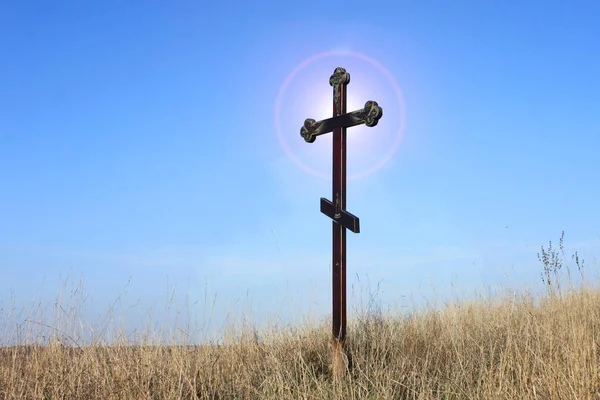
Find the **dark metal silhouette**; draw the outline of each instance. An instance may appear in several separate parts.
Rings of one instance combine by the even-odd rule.
[[[332,201],[321,198],[321,212],[330,217],[333,221],[332,276],[333,308],[332,323],[334,343],[334,352],[338,351],[343,352],[346,335],[346,228],[357,234],[360,230],[359,218],[346,211],[346,128],[362,124],[372,127],[376,126],[383,113],[382,108],[374,101],[368,101],[363,109],[352,112],[346,114],[347,96],[347,86],[350,81],[350,75],[344,68],[338,67],[328,81],[333,88],[333,117],[317,122],[313,119],[306,119],[301,130],[301,135],[307,143],[315,142],[317,136],[333,131],[333,180]]]

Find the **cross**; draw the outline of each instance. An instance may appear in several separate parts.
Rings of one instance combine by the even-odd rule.
[[[347,86],[350,81],[350,75],[344,68],[338,67],[328,81],[333,88],[333,117],[318,122],[313,119],[306,119],[301,130],[301,135],[307,143],[313,143],[317,137],[333,131],[333,179],[332,202],[322,197],[320,204],[321,212],[332,219],[333,240],[332,253],[332,293],[333,297],[332,316],[332,325],[334,356],[334,367],[343,351],[346,335],[346,229],[359,234],[359,218],[346,211],[346,128],[364,124],[370,127],[376,126],[383,113],[382,108],[374,101],[367,101],[364,108],[350,113],[346,113],[347,93]]]

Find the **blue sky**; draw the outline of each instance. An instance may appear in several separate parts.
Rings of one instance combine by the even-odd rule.
[[[204,5],[200,2],[66,2],[5,2],[0,13],[0,268],[0,299],[6,334],[25,316],[9,311],[41,303],[51,311],[60,288],[83,279],[86,296],[83,318],[90,325],[98,327],[117,298],[120,320],[129,331],[145,324],[152,309],[154,322],[164,318],[165,304],[190,305],[191,315],[214,330],[242,315],[259,324],[270,318],[292,323],[302,316],[325,317],[330,313],[331,222],[319,212],[319,197],[331,197],[331,136],[306,144],[298,133],[305,118],[329,118],[331,91],[328,80],[335,67],[344,66],[353,78],[348,86],[349,112],[375,99],[385,111],[378,127],[348,129],[348,167],[349,179],[347,209],[361,219],[361,234],[348,233],[348,278],[354,306],[375,290],[381,306],[405,307],[487,287],[541,287],[537,251],[564,231],[567,253],[576,248],[593,268],[600,241],[600,215],[597,211],[600,134],[600,45],[599,6],[593,2],[410,2],[344,3],[343,7],[317,2]],[[382,167],[364,175],[387,156],[391,157]]]

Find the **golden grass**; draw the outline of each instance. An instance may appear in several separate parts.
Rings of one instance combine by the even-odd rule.
[[[133,345],[124,342],[111,345],[63,346],[55,341],[51,345],[0,347],[0,399],[365,399],[600,399],[600,290],[583,285],[564,293],[549,294],[538,301],[528,294],[523,294],[451,304],[405,317],[381,313],[364,313],[350,322],[347,346],[351,357],[351,368],[344,380],[334,385],[330,365],[330,326],[326,323],[309,323],[296,328],[266,328],[257,335],[252,329],[230,330],[220,345],[192,346],[151,346],[146,338]]]

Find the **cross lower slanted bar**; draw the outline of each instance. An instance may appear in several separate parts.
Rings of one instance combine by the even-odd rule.
[[[346,211],[346,128],[363,124],[371,127],[376,126],[383,113],[382,109],[375,101],[367,101],[364,108],[350,113],[346,113],[347,97],[347,86],[350,81],[350,75],[344,68],[338,67],[330,78],[330,84],[333,88],[333,117],[318,122],[313,119],[306,119],[301,130],[301,135],[307,143],[315,142],[317,136],[333,131],[333,180],[332,201],[321,198],[321,212],[333,219],[332,274],[332,286],[333,304],[332,327],[334,351],[334,367],[343,351],[346,334],[346,228],[357,234],[360,230],[358,217]]]

